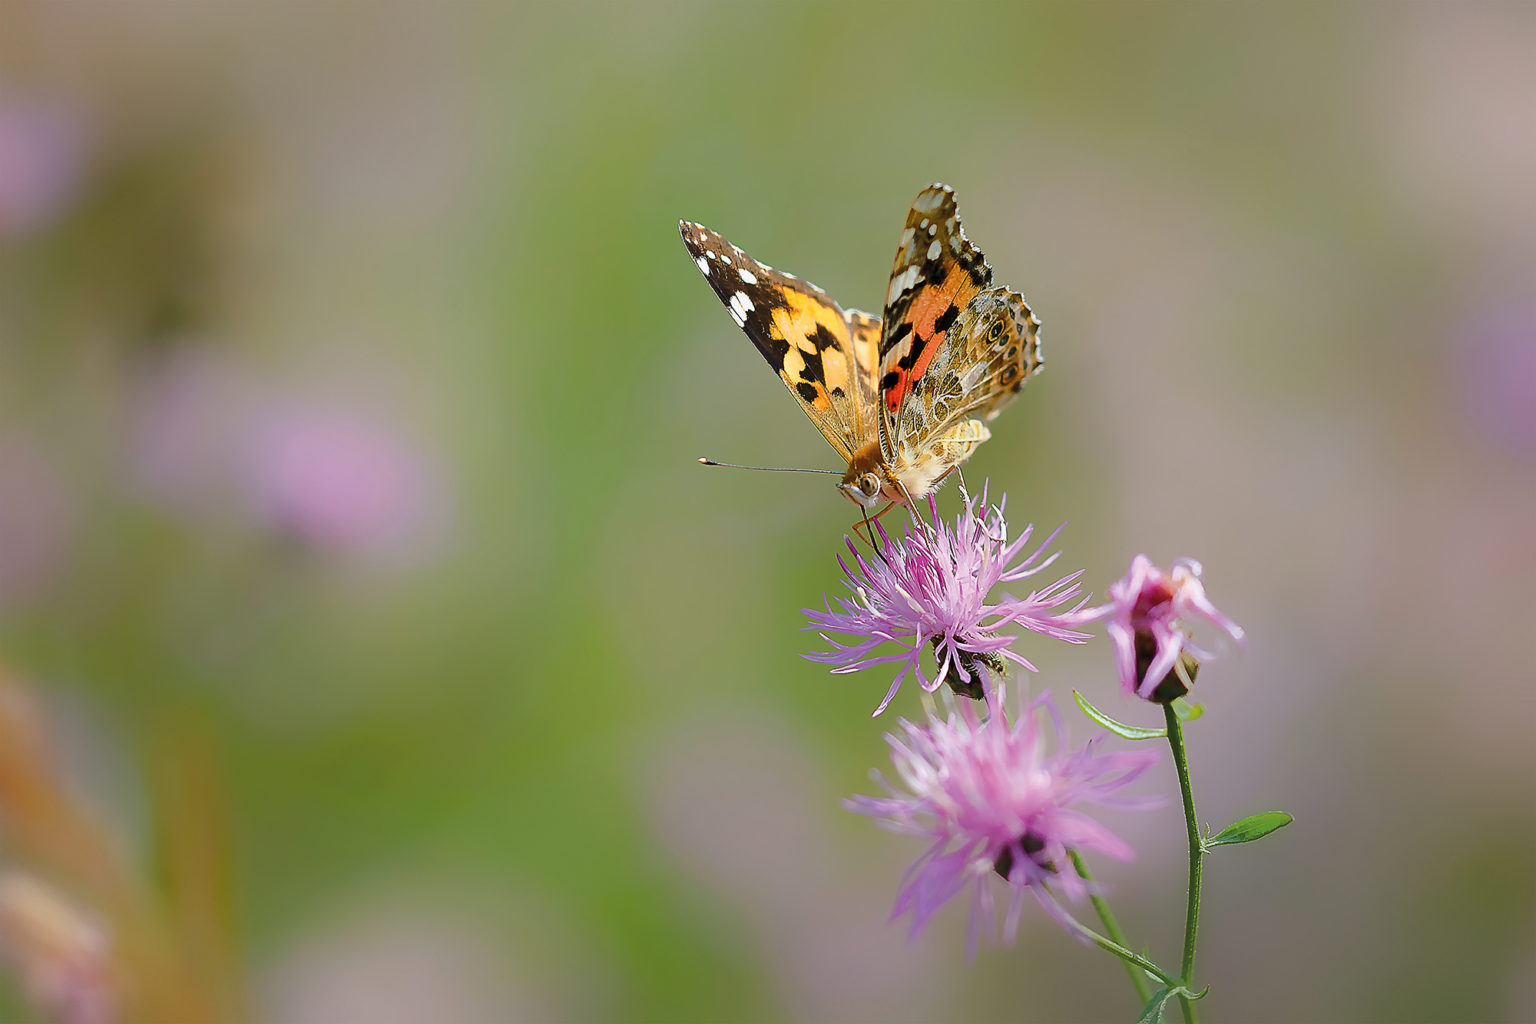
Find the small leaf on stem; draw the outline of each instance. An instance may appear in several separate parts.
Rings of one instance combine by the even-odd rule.
[[[1191,704],[1182,697],[1174,701],[1174,709],[1179,718],[1183,721],[1192,721],[1203,716],[1205,709],[1202,704]]]
[[[1171,997],[1171,990],[1167,985],[1157,989],[1148,1000],[1137,1020],[1137,1024],[1158,1024],[1161,1018],[1161,1013],[1164,1005]]]
[[[1207,849],[1218,846],[1250,842],[1260,839],[1295,820],[1289,813],[1277,811],[1267,811],[1244,818],[1228,826],[1213,836],[1206,839],[1202,845]]]
[[[1083,712],[1097,724],[1108,731],[1128,740],[1141,740],[1162,738],[1166,736],[1166,729],[1151,729],[1132,726],[1116,721],[1100,711],[1078,692],[1074,690],[1074,699]]]
[[[1160,988],[1149,998],[1137,1020],[1137,1024],[1157,1024],[1161,1019],[1163,1009],[1169,1001],[1179,997],[1187,998],[1193,1001],[1203,998],[1209,991],[1209,987],[1197,993],[1181,985],[1174,987],[1164,986]]]

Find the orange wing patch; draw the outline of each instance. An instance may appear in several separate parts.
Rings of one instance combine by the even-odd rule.
[[[733,318],[753,342],[827,440],[846,461],[878,430],[866,396],[873,391],[874,355],[862,333],[857,347],[849,316],[818,287],[756,261],[713,231],[685,221],[679,226],[688,251]]]
[[[775,338],[787,344],[786,353],[779,371],[793,389],[803,384],[812,386],[820,396],[820,403],[831,409],[831,391],[850,394],[850,368],[844,358],[827,359],[822,354],[829,348],[836,348],[840,354],[848,347],[850,338],[846,317],[833,305],[807,293],[784,292],[782,305],[770,307],[770,330]],[[801,391],[808,401],[813,401],[809,391]]]
[[[925,374],[959,314],[980,291],[971,275],[956,262],[948,266],[943,280],[937,285],[919,288],[910,298],[903,321],[911,326],[907,342],[894,357],[889,372],[896,374],[885,391],[885,407],[892,415],[896,414],[916,381]]]
[[[991,283],[991,270],[980,250],[964,235],[952,189],[936,184],[921,191],[912,204],[898,246],[887,295],[881,346],[880,383],[887,435],[894,435],[901,412],[917,381],[927,372],[950,330],[972,299]]]

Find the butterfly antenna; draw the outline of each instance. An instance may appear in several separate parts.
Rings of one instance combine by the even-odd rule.
[[[779,472],[796,472],[838,475],[839,471],[824,469],[773,467],[759,467],[725,463],[701,457],[697,461],[702,465],[758,471]]]

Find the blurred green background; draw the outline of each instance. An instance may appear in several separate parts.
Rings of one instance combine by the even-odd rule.
[[[1019,945],[963,963],[964,905],[951,906],[916,943],[886,919],[902,867],[918,850],[838,808],[884,758],[876,676],[832,677],[796,656],[814,642],[797,610],[837,587],[834,556],[855,512],[824,479],[703,471],[694,457],[831,468],[837,462],[688,263],[675,222],[695,218],[857,308],[878,309],[908,201],[929,180],[954,185],[969,234],[1040,315],[1049,368],[999,421],[967,473],[1008,490],[1015,524],[1067,525],[1063,561],[1101,592],[1135,554],[1200,557],[1213,600],[1249,630],[1250,651],[1202,672],[1190,743],[1201,815],[1216,825],[1273,806],[1299,821],[1265,843],[1210,858],[1200,973],[1212,1021],[1528,1020],[1536,994],[1531,568],[1536,562],[1536,10],[1517,4],[887,6],[664,4],[15,2],[0,3],[0,654],[45,705],[70,782],[154,878],[152,762],[187,723],[214,751],[233,872],[233,935],[258,1020],[1099,1021],[1135,1016],[1120,968],[1030,912]],[[1101,870],[1133,940],[1176,962],[1183,897],[1183,826],[1172,809],[1112,819],[1139,859]],[[1022,645],[1058,697],[1080,688],[1121,718],[1108,649],[1061,650],[1033,637]],[[30,1012],[8,979],[6,1018]]]

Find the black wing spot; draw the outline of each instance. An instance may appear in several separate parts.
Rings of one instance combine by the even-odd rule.
[[[845,397],[845,391],[840,387],[833,387],[829,393],[831,397],[838,399]]]
[[[881,381],[881,390],[888,391],[895,387],[902,376],[893,370],[884,375]]]
[[[818,398],[820,394],[819,390],[813,385],[805,381],[801,381],[795,385],[795,389],[800,396],[807,402],[815,402]]]
[[[946,332],[953,324],[958,317],[960,309],[952,302],[943,313],[934,320],[934,329],[936,333]]]
[[[801,347],[800,354],[804,362],[804,367],[800,374],[803,380],[810,381],[817,381],[825,379],[825,374],[822,357],[819,351],[809,352]]]
[[[838,338],[823,324],[818,323],[814,332],[811,333],[808,340],[814,345],[818,353],[838,345]]]
[[[780,370],[791,347],[790,341],[776,336],[770,309],[759,303],[757,294],[753,293],[748,296],[754,304],[752,309],[747,313],[742,327],[775,369]],[[722,297],[729,305],[729,297],[722,293]]]

